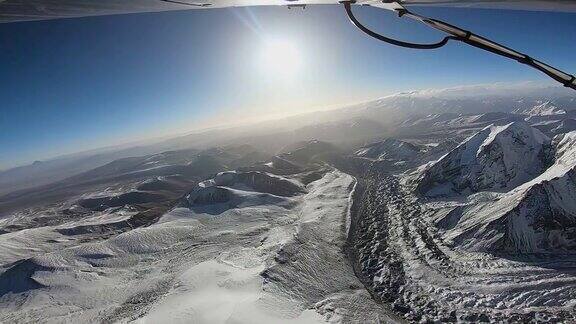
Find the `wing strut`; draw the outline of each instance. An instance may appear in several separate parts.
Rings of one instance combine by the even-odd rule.
[[[363,25],[357,20],[352,11],[351,6],[355,1],[351,0],[349,1],[341,1],[351,22],[362,31],[370,36],[393,45],[409,48],[420,49],[432,49],[439,48],[447,44],[449,40],[456,40],[507,58],[512,59],[536,69],[547,75],[551,78],[567,87],[576,90],[576,77],[553,67],[531,57],[473,33],[439,20],[429,18],[413,13],[409,11],[398,3],[393,3],[392,10],[396,11],[399,17],[407,17],[418,21],[428,26],[448,34],[450,34],[438,42],[430,44],[421,44],[409,43],[389,38],[372,31]]]

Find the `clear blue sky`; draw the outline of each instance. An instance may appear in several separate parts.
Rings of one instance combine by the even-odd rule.
[[[467,84],[545,79],[539,73],[515,63],[457,43],[435,51],[419,51],[392,47],[365,36],[350,25],[341,7],[333,6],[310,6],[304,11],[275,7],[199,10],[18,23],[0,25],[0,169],[63,153],[73,152],[135,139],[179,132],[207,123],[238,120],[256,115],[285,113],[362,100],[401,90],[445,87]],[[443,19],[516,48],[570,72],[576,72],[576,14],[434,8],[417,8],[418,12]],[[301,57],[300,71],[288,81],[266,73],[257,66],[263,40],[271,38],[285,40],[295,44]],[[399,19],[383,10],[357,7],[358,15],[369,25],[389,35],[415,41],[439,40],[439,34],[413,22]]]

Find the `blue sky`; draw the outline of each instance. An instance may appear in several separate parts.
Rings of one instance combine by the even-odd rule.
[[[545,80],[538,72],[513,62],[455,42],[439,50],[421,51],[392,47],[368,37],[351,26],[341,8],[334,6],[309,6],[305,11],[277,7],[198,10],[17,23],[0,25],[0,169],[61,154],[115,144],[142,138],[177,133],[207,125],[245,120],[257,116],[292,113],[360,101],[403,90],[446,87],[482,83]],[[416,12],[439,18],[494,39],[572,73],[576,72],[576,41],[576,14],[562,13],[431,8],[416,8]],[[370,26],[391,36],[413,41],[432,41],[440,39],[441,35],[411,21],[398,18],[380,9],[357,8],[358,16]],[[276,39],[292,43],[301,57],[300,68],[288,79],[265,72],[258,62],[267,39]]]

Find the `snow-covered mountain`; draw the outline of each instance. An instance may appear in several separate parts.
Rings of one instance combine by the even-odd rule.
[[[487,96],[488,89],[476,88],[404,93],[349,107],[228,129],[220,128],[166,140],[139,153],[80,167],[58,181],[0,197],[0,253],[0,322],[131,322],[267,323],[474,322],[575,322],[576,283],[576,100],[550,92],[536,93],[501,90]],[[44,168],[41,162],[15,171],[15,176]]]
[[[288,161],[292,164],[302,167],[312,162],[316,159],[323,156],[337,152],[338,152],[338,148],[334,145],[330,143],[313,139],[314,140],[305,141],[294,143],[283,148],[281,152],[278,156],[280,159]]]
[[[546,134],[553,137],[555,135],[566,133],[576,130],[576,119],[573,119],[574,116],[571,116],[572,118],[555,119],[538,122],[531,124],[536,128],[537,128]]]
[[[531,116],[542,116],[557,115],[566,114],[566,110],[562,109],[558,107],[553,103],[549,101],[546,101],[541,103],[537,103],[531,107],[526,107],[515,109],[513,113],[526,115]]]
[[[523,117],[515,114],[500,112],[488,112],[490,113],[478,114],[458,114],[454,113],[432,114],[427,116],[410,118],[405,121],[400,125],[400,129],[405,130],[419,130],[421,131],[426,129],[430,130],[437,129],[458,128],[467,127],[484,127],[491,124],[498,125],[504,125],[515,121],[519,121],[523,119]]]
[[[555,163],[537,177],[524,183],[516,188],[492,199],[476,201],[446,209],[437,220],[439,226],[447,230],[447,237],[457,245],[470,250],[516,253],[572,252],[576,245],[576,131],[555,137]]]
[[[555,127],[551,129],[551,133],[555,134],[561,134],[571,132],[575,130],[576,130],[576,119],[563,119],[565,120],[560,121]]]
[[[547,162],[547,155],[550,139],[538,130],[523,122],[515,122],[502,126],[489,126],[474,135],[437,161],[425,166],[418,188],[419,192],[435,195],[476,192],[487,190],[509,190],[537,176],[545,169]]]
[[[304,188],[297,182],[283,177],[263,172],[253,171],[245,172],[229,171],[218,173],[214,178],[200,182],[186,197],[187,206],[193,208],[198,206],[226,204],[226,208],[259,204],[263,203],[280,205],[284,202],[289,202],[283,197],[292,197],[306,192]]]
[[[368,322],[375,318],[394,323],[387,309],[380,307],[362,286],[344,252],[346,216],[350,207],[354,178],[333,168],[320,168],[314,181],[302,182],[308,172],[280,176],[258,171],[230,171],[217,173],[195,184],[190,191],[174,201],[158,215],[153,217],[141,205],[109,207],[102,211],[83,210],[82,217],[64,218],[57,209],[51,210],[53,223],[33,228],[0,234],[0,301],[0,322],[127,322],[136,320],[153,323],[176,322],[214,323],[323,323],[336,320],[344,322]],[[143,182],[138,188],[165,191],[175,186],[180,188],[180,174]],[[276,158],[271,168],[276,164],[285,172],[291,164]],[[12,218],[1,222],[2,230],[7,228],[7,221],[20,221]]]
[[[418,154],[425,150],[425,147],[392,138],[387,138],[387,139],[367,145],[356,151],[354,155],[372,159],[389,160],[397,160],[401,161],[414,159]]]

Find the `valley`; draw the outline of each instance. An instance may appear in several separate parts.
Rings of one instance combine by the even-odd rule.
[[[230,131],[230,135],[219,134],[189,135],[138,149],[144,154],[117,158],[47,183],[41,178],[36,186],[28,186],[29,177],[18,178],[9,170],[0,175],[0,182],[19,184],[0,196],[0,322],[270,323],[537,322],[559,323],[576,321],[576,154],[575,101],[546,90],[539,96],[522,98],[501,96],[469,97],[448,93],[402,94],[331,112],[295,117],[265,127]],[[22,168],[38,169],[38,164]]]

